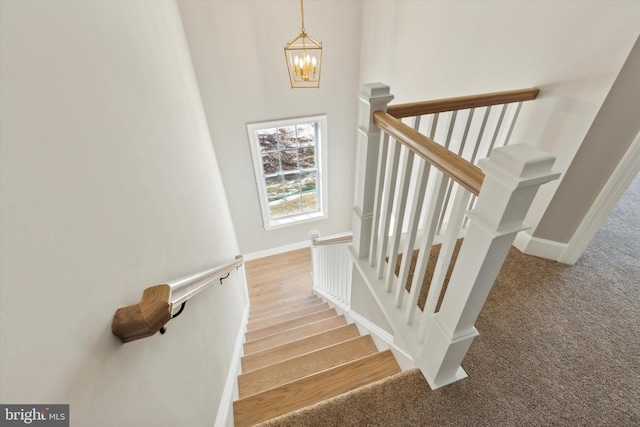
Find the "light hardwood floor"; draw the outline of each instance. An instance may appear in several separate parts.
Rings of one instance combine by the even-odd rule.
[[[309,247],[293,251],[246,262],[246,272],[252,315],[259,311],[261,307],[269,306],[271,301],[279,301],[278,298],[285,298],[293,294],[306,293],[311,294],[312,280],[311,276],[312,268],[311,253]]]

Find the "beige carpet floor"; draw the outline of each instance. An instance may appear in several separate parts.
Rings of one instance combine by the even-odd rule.
[[[476,324],[479,334],[462,364],[470,378],[434,391],[427,387],[418,371],[407,371],[389,381],[351,393],[268,422],[265,426],[640,426],[640,175],[613,210],[576,265],[569,266],[522,254],[513,248]]]

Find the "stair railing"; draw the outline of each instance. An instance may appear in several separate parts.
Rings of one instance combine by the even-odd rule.
[[[348,233],[322,238],[316,229],[308,233],[311,240],[311,246],[313,270],[313,290],[346,312],[350,309],[351,299],[351,285],[353,264],[349,250],[352,240],[352,233]]]
[[[218,280],[221,285],[232,271],[239,268],[244,264],[242,255],[237,255],[234,260],[213,268],[162,284],[146,288],[140,302],[130,306],[118,308],[113,316],[112,325],[112,332],[124,343],[154,335],[158,331],[164,333],[166,324],[173,318],[177,317],[183,310],[187,301]]]
[[[387,86],[381,84],[365,84],[360,96],[360,105],[356,191],[356,204],[354,208],[352,254],[356,273],[361,275],[392,328],[398,346],[412,356],[433,389],[467,377],[460,364],[477,333],[474,324],[517,233],[529,227],[523,222],[539,186],[560,176],[550,170],[556,158],[538,149],[524,144],[508,144],[523,101],[534,99],[539,90],[531,89],[386,107],[393,98]],[[314,275],[321,276],[320,267],[314,264]],[[426,123],[427,136],[421,133],[421,123]],[[401,118],[411,117],[412,126],[407,125]],[[443,144],[434,143],[433,138],[443,138]],[[433,249],[435,243],[440,243],[438,255]],[[407,291],[408,276],[412,271],[413,276]],[[438,129],[437,122],[449,123]],[[476,163],[477,157],[490,155]],[[472,210],[467,210],[477,196]],[[431,277],[425,278],[427,271],[432,271]],[[446,111],[449,117],[438,116]]]

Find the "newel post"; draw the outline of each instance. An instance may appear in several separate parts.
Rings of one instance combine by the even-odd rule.
[[[517,233],[529,227],[523,221],[540,185],[558,178],[559,174],[551,170],[555,157],[530,145],[518,144],[494,149],[489,158],[480,161],[479,165],[486,175],[474,210],[468,213],[470,221],[458,258],[439,312],[426,319],[426,335],[421,357],[423,371],[432,387],[439,387],[464,378],[466,374],[460,365],[474,338],[478,333],[474,325],[514,240]]]
[[[390,88],[386,85],[379,83],[364,84],[359,97],[358,133],[356,167],[355,205],[353,209],[353,220],[352,224],[353,236],[353,249],[358,258],[363,258],[369,256],[369,250],[373,218],[373,211],[381,131],[373,122],[373,113],[377,111],[386,111],[388,103],[394,98],[390,93]]]

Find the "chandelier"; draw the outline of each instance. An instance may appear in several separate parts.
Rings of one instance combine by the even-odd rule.
[[[303,0],[300,0],[301,18],[302,23],[301,28],[301,33],[292,41],[286,44],[284,50],[291,84],[291,88],[319,88],[322,56],[322,43],[315,40],[305,32],[304,21],[304,17]]]

